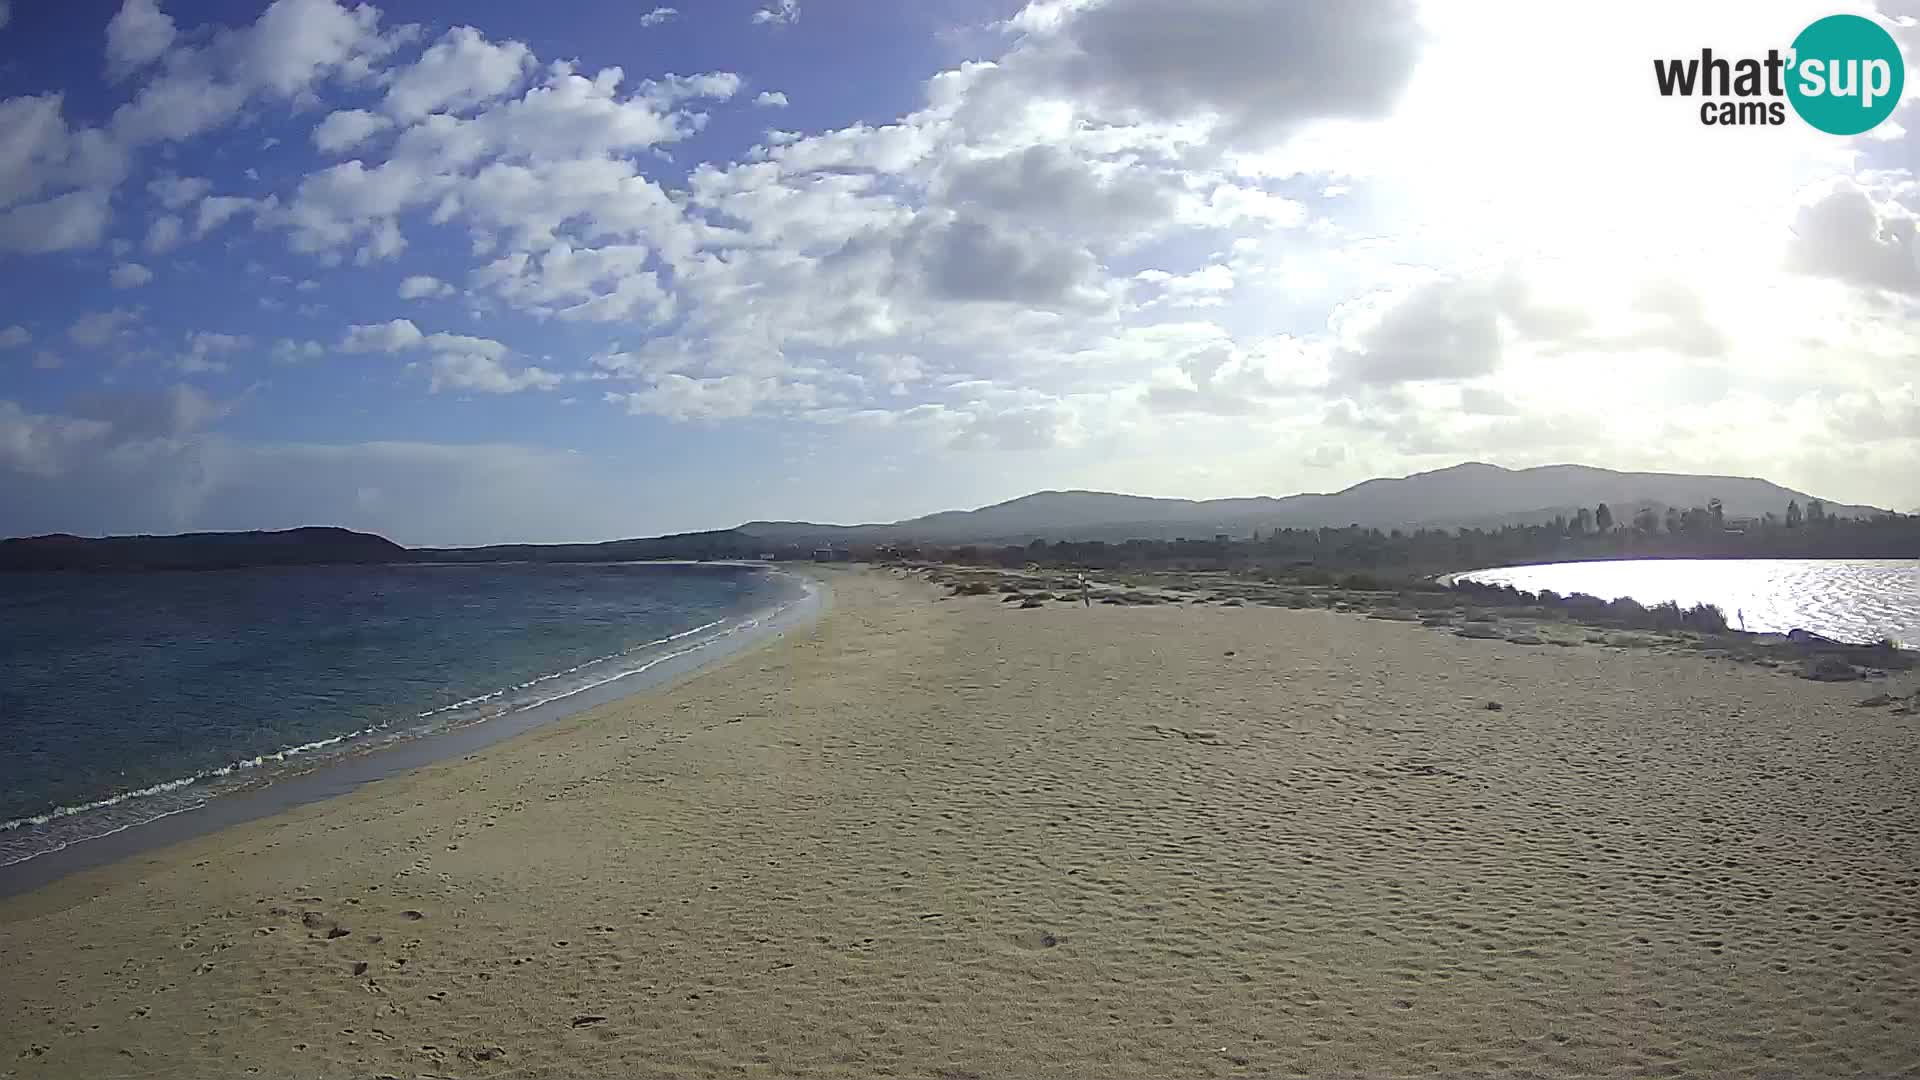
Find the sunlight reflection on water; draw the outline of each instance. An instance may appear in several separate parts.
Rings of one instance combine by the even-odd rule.
[[[1920,560],[1680,560],[1675,559],[1559,563],[1475,571],[1460,577],[1488,584],[1505,584],[1524,591],[1550,589],[1561,594],[1584,593],[1610,600],[1627,596],[1647,606],[1671,600],[1683,606],[1704,603],[1720,606],[1732,626],[1759,632],[1784,632],[1798,627],[1841,640],[1866,641],[1888,636],[1903,646],[1920,649]]]

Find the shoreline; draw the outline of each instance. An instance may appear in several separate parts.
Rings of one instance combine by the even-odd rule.
[[[780,570],[767,564],[750,564],[796,580],[797,590],[766,609],[745,613],[712,636],[688,647],[649,656],[641,667],[506,712],[416,734],[397,733],[377,744],[349,749],[310,765],[209,794],[203,801],[73,841],[0,866],[0,900],[30,893],[70,876],[322,800],[334,798],[407,771],[473,752],[632,695],[654,691],[806,625],[831,608],[831,594],[822,580],[803,571]],[[668,636],[650,644],[670,648],[679,640],[729,622],[724,620]],[[217,777],[210,774],[158,786],[173,791],[193,782]],[[125,794],[87,806],[85,812],[129,798]],[[303,747],[262,756],[267,758],[294,757]],[[240,766],[215,771],[222,777]]]
[[[675,682],[486,748],[0,901],[0,1077],[487,1076],[802,1076],[1899,1075],[1920,1066],[1920,962],[1911,939],[1920,838],[1909,781],[1920,765],[1920,719],[1860,702],[1861,690],[1651,650],[1472,639],[1357,614],[1246,603],[1012,605],[993,595],[954,595],[907,571],[822,569],[834,609],[804,628]],[[1884,685],[1904,695],[1920,687],[1909,671]]]

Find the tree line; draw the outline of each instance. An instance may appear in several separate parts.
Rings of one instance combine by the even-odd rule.
[[[900,543],[854,549],[854,558],[933,559],[974,565],[1016,567],[1030,564],[1097,569],[1237,569],[1309,581],[1336,572],[1364,571],[1396,578],[1527,563],[1633,558],[1920,558],[1920,516],[1887,514],[1865,519],[1830,515],[1820,500],[1792,501],[1779,513],[1732,521],[1717,498],[1703,506],[1687,508],[1638,507],[1624,518],[1606,503],[1544,522],[1489,528],[1385,530],[1354,525],[1338,528],[1260,530],[1246,538],[1104,541],[1035,541],[1022,545],[927,545]]]

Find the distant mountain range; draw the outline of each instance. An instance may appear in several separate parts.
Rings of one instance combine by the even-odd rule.
[[[1805,506],[1814,497],[1756,478],[1657,473],[1628,473],[1571,464],[1512,470],[1480,462],[1405,477],[1370,480],[1335,493],[1193,501],[1082,491],[1046,491],[970,511],[949,511],[889,524],[837,525],[796,522],[752,522],[730,530],[585,544],[406,549],[378,536],[336,528],[304,528],[285,531],[87,538],[58,535],[0,541],[0,570],[199,569],[265,565],[410,562],[615,561],[657,558],[734,558],[822,547],[909,541],[940,544],[1023,544],[1036,540],[1104,540],[1245,537],[1255,530],[1357,525],[1381,528],[1457,527],[1536,523],[1608,503],[1616,521],[1625,525],[1642,506],[1692,508],[1720,498],[1727,518],[1784,515],[1790,500]],[[1828,502],[1828,513],[1848,517],[1884,513],[1873,507]]]
[[[750,522],[737,531],[782,544],[852,544],[912,540],[935,543],[1023,543],[1033,541],[1207,538],[1220,533],[1242,537],[1254,530],[1356,525],[1383,528],[1455,527],[1537,523],[1605,503],[1623,525],[1639,508],[1695,507],[1719,497],[1728,518],[1784,515],[1790,500],[1805,506],[1814,497],[1758,478],[1660,473],[1630,473],[1578,465],[1560,465],[1514,470],[1483,463],[1470,463],[1404,477],[1369,480],[1335,493],[1208,500],[1164,499],[1086,491],[1045,491],[971,511],[949,511],[894,523],[843,526],[798,522]],[[1882,513],[1874,507],[1828,502],[1827,512],[1848,517]]]

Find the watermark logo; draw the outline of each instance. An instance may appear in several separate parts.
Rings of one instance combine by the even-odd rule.
[[[1898,44],[1887,30],[1869,18],[1844,13],[1819,19],[1802,30],[1786,53],[1771,48],[1764,57],[1727,58],[1705,47],[1697,57],[1653,60],[1657,87],[1662,96],[1704,98],[1699,108],[1700,123],[1709,126],[1783,125],[1788,108],[1817,130],[1840,136],[1867,132],[1891,115],[1903,95],[1905,66]]]

